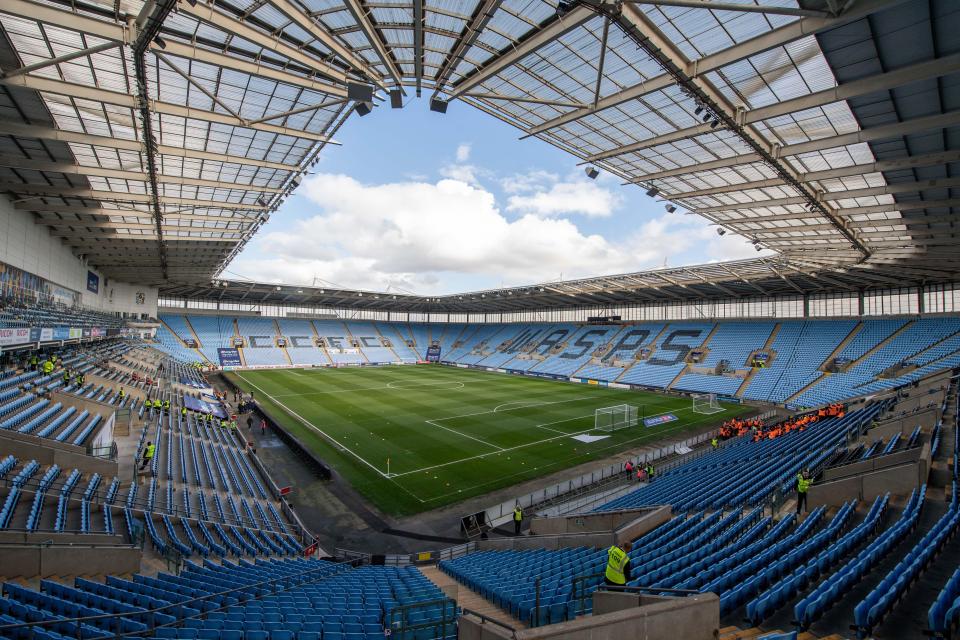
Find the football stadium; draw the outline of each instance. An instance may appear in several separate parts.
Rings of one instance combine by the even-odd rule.
[[[922,0],[0,0],[0,637],[32,640],[147,638],[198,640],[591,640],[806,640],[960,638],[960,239],[960,88],[960,1]]]

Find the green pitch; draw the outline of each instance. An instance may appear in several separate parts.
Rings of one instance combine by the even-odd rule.
[[[432,365],[356,368],[246,371],[228,374],[242,389],[256,391],[256,398],[286,427],[382,511],[395,515],[407,515],[439,507],[645,444],[700,430],[748,410],[740,405],[725,406],[723,412],[707,415],[693,414],[691,399]],[[642,417],[670,413],[679,419],[646,429],[642,424],[610,433],[593,431],[595,409],[619,404],[636,405]],[[587,443],[572,438],[580,433],[608,437]]]

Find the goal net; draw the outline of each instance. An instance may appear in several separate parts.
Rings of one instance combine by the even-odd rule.
[[[692,409],[694,413],[707,414],[712,414],[724,411],[717,400],[716,394],[695,394],[691,396],[693,404]]]
[[[599,408],[595,410],[595,429],[601,431],[612,431],[624,428],[632,427],[638,425],[638,408],[635,406],[622,404],[609,407]]]

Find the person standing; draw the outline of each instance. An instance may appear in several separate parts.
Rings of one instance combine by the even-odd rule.
[[[711,445],[713,450],[715,451],[717,450],[719,446],[719,441],[718,439],[715,435],[711,440]]]
[[[628,478],[632,476],[633,466],[632,462],[629,459],[625,462],[624,466],[625,472]]]
[[[608,553],[608,561],[605,572],[605,584],[612,586],[624,586],[630,580],[629,553],[632,547],[630,542],[624,542],[619,545],[614,545],[609,548]]]
[[[50,376],[54,369],[54,365],[53,360],[49,358],[44,361],[42,368],[43,374],[45,378]]]
[[[260,422],[261,434],[265,436],[266,430],[266,426],[267,426],[265,418],[262,418]]]
[[[248,415],[246,422],[248,430],[249,431],[251,431],[253,426],[254,419],[252,415],[250,415],[249,417]]]
[[[812,479],[810,477],[810,473],[808,469],[804,469],[797,477],[797,507],[796,512],[798,516],[806,509],[807,501],[807,492],[812,483]]]
[[[514,532],[515,536],[519,536],[520,534],[523,517],[522,507],[520,505],[517,501],[513,512]]]
[[[154,457],[155,453],[155,446],[152,442],[148,441],[143,454],[142,459],[142,463],[140,469],[141,471],[148,467]]]

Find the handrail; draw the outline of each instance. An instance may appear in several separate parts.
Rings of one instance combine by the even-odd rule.
[[[461,616],[470,615],[479,618],[482,623],[489,622],[508,630],[516,634],[517,629],[503,622],[481,613],[467,608],[461,608]]]
[[[153,609],[145,609],[141,611],[110,614],[102,614],[72,618],[62,618],[13,624],[0,625],[0,634],[7,630],[48,626],[58,624],[69,623],[80,624],[92,620],[110,620],[122,618],[134,618],[161,613],[169,609],[180,608],[196,603],[227,596],[240,591],[247,591],[267,585],[271,586],[276,583],[314,574],[331,566],[353,566],[355,561],[327,562],[325,567],[320,567],[296,574],[283,576],[254,583],[250,583],[239,587],[161,606]],[[150,625],[150,629],[120,634],[108,634],[94,639],[134,636],[154,631],[156,628],[170,626],[166,625]],[[240,598],[241,602],[259,599],[259,594],[251,598]],[[174,625],[197,616],[191,616],[187,618],[178,619]],[[343,572],[333,572],[322,577],[332,577]],[[204,615],[209,612],[200,611],[197,615]],[[300,581],[297,585],[289,586],[298,586],[304,582]],[[287,590],[283,588],[280,592]],[[217,610],[224,608],[220,606]]]

